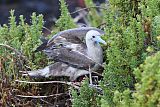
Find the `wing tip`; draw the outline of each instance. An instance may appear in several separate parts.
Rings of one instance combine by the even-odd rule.
[[[44,50],[47,46],[48,40],[43,37],[40,38],[40,39],[42,42],[42,44],[36,48],[37,49],[33,52],[38,52]]]

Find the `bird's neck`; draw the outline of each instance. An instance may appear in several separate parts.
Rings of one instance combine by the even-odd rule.
[[[91,42],[92,43],[87,43],[87,52],[88,56],[94,60],[96,62],[102,64],[103,62],[102,58],[103,60],[103,56],[102,49],[99,43],[95,43]]]

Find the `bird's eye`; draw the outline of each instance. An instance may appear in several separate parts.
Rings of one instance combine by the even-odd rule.
[[[92,38],[95,38],[95,36],[92,36]]]

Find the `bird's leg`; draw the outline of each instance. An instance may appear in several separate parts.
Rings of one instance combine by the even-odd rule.
[[[92,80],[92,76],[91,72],[92,73],[89,65],[89,73],[90,85],[94,84],[93,83]]]

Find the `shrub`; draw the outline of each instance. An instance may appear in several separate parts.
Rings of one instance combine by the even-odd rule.
[[[158,52],[151,56],[147,57],[143,64],[140,65],[140,67],[136,68],[134,71],[135,76],[138,81],[139,82],[135,84],[135,91],[127,90],[126,90],[123,92],[115,91],[113,101],[115,103],[116,107],[151,107],[158,107],[160,104],[160,77],[159,79],[160,71],[159,73],[160,67],[160,53],[158,50]]]
[[[15,70],[15,73],[19,71],[17,70],[33,69],[41,67],[39,66],[44,67],[47,63],[46,59],[43,53],[34,53],[34,49],[35,50],[37,46],[41,44],[41,42],[39,38],[42,34],[43,20],[43,16],[41,15],[38,16],[34,13],[32,14],[31,19],[31,25],[28,25],[25,21],[22,15],[19,17],[20,21],[21,22],[17,23],[15,21],[14,11],[12,9],[10,13],[11,15],[9,19],[9,26],[5,25],[4,24],[1,28],[0,26],[0,42],[5,45],[9,45],[10,46],[19,52],[22,55],[20,55],[14,51],[9,49],[2,46],[1,45],[0,55],[2,59],[9,59],[6,61],[2,62],[4,66],[3,69],[6,72],[12,71],[11,69]],[[20,59],[20,56],[25,56],[25,58],[24,59]],[[20,67],[17,69],[15,69],[15,67]],[[12,66],[13,68],[8,67],[8,66]],[[38,62],[43,62],[43,64],[41,63]],[[16,63],[14,62],[15,60],[16,62]],[[20,65],[15,65],[18,64]],[[23,62],[20,62],[21,61]]]
[[[135,69],[134,74],[135,74],[137,79],[139,80],[137,84],[136,85],[136,91],[134,94],[133,92],[134,104],[140,107],[155,107],[160,105],[160,65],[160,52],[157,52],[157,53],[151,56],[147,57],[143,65],[142,63],[139,68]]]
[[[72,102],[73,102],[72,106],[75,107],[97,107],[98,105],[98,101],[97,103],[98,98],[98,94],[97,94],[96,90],[90,87],[89,88],[89,83],[87,78],[85,81],[84,80],[81,89],[80,87],[80,92],[77,91],[72,89],[72,98],[73,96]]]

